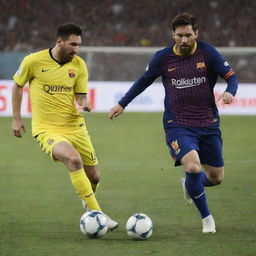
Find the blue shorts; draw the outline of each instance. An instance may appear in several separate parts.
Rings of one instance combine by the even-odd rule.
[[[198,152],[201,164],[206,164],[213,167],[220,167],[224,166],[222,154],[222,143],[221,132],[219,128],[213,127],[174,127],[165,129],[166,137],[166,142],[170,150],[170,153],[175,162],[175,166],[181,165],[180,161],[184,155],[192,150],[196,150]]]

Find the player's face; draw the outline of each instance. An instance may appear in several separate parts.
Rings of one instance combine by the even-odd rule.
[[[60,48],[59,53],[59,57],[62,63],[66,63],[71,61],[78,52],[79,48],[81,44],[81,37],[76,35],[70,35],[67,40],[59,39],[59,44]]]
[[[183,55],[189,55],[193,47],[198,36],[198,30],[194,31],[191,25],[187,25],[183,26],[178,26],[173,33],[173,37],[176,43],[176,48],[179,53]]]

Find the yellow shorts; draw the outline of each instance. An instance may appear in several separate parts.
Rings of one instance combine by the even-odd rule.
[[[56,144],[60,142],[65,141],[69,143],[79,152],[84,165],[90,166],[94,166],[98,164],[98,162],[90,137],[86,128],[82,127],[76,130],[64,132],[58,132],[48,131],[38,134],[40,135],[35,136],[35,138],[42,149],[47,155],[50,155],[53,160],[55,160],[52,153],[53,149]]]

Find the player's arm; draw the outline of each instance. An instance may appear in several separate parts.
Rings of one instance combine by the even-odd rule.
[[[152,84],[155,79],[144,74],[148,72],[146,71],[132,86],[127,92],[123,98],[119,101],[117,105],[110,109],[108,117],[113,120],[115,118],[122,114],[126,106],[137,96],[143,92],[146,88]]]
[[[75,99],[79,106],[85,111],[89,112],[91,111],[91,107],[89,101],[88,103],[87,94],[85,93],[76,93],[75,95]]]
[[[225,91],[226,92],[223,92],[217,100],[217,101],[221,100],[226,104],[231,104],[234,100],[235,96],[238,86],[238,82],[237,78],[235,74],[233,74],[230,78],[226,79],[225,79],[227,83],[227,87]]]
[[[122,114],[126,106],[137,96],[143,92],[146,88],[152,84],[155,79],[144,74],[148,72],[146,71],[132,86],[127,92],[123,98],[119,101],[117,105],[110,109],[108,117],[112,120]]]
[[[76,81],[75,88],[74,87],[75,95],[75,99],[78,105],[85,111],[89,112],[91,111],[91,107],[87,97],[88,89],[88,72],[86,64],[81,58],[79,58],[80,62],[79,71],[79,75]]]
[[[214,47],[210,51],[210,58],[213,69],[217,74],[219,76],[225,80],[227,84],[227,88],[226,89],[220,96],[217,100],[217,101],[221,100],[226,104],[231,104],[234,100],[238,87],[238,81],[234,71],[233,70],[228,63],[220,54]]]
[[[109,112],[109,118],[113,120],[115,118],[122,114],[126,106],[137,96],[142,93],[145,89],[151,85],[158,76],[160,76],[161,71],[160,70],[160,62],[161,60],[157,54],[151,59],[151,60],[144,73],[131,87],[124,96],[118,103],[118,104],[111,108]]]
[[[115,106],[110,109],[109,114],[109,118],[112,120],[117,117],[121,114],[123,113],[124,109],[120,104],[116,104]]]
[[[21,138],[22,136],[22,131],[25,132],[25,126],[22,120],[21,115],[21,107],[23,92],[23,88],[26,83],[32,78],[32,69],[31,67],[32,63],[31,58],[32,57],[28,56],[23,59],[23,60],[20,66],[17,71],[13,77],[14,81],[14,84],[12,90],[12,98],[13,118],[12,131],[14,136]]]
[[[12,88],[12,100],[13,116],[12,131],[14,136],[21,138],[22,136],[22,131],[25,132],[25,126],[22,120],[20,111],[21,109],[21,105],[23,94],[23,87],[18,85],[16,82],[15,82]]]

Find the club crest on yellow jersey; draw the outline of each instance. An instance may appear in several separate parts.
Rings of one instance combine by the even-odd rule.
[[[73,69],[69,69],[68,72],[70,78],[74,78],[75,76],[75,70]]]

